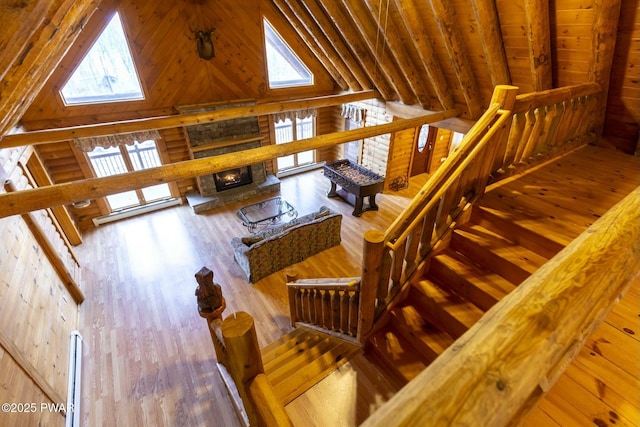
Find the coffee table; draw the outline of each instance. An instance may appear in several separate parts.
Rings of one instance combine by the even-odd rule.
[[[238,215],[242,221],[244,226],[246,226],[251,233],[254,233],[259,225],[267,226],[277,222],[284,216],[290,216],[292,219],[297,217],[297,212],[293,206],[279,195],[278,197],[272,198],[242,207],[238,211]]]

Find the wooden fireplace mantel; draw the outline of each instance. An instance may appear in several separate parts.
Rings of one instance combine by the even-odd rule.
[[[239,139],[232,139],[217,141],[213,141],[209,143],[201,145],[196,146],[192,146],[188,149],[193,153],[195,153],[217,148],[239,145],[244,143],[263,140],[263,136],[252,136],[248,137]]]

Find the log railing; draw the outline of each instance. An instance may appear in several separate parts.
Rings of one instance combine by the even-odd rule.
[[[352,339],[356,336],[358,320],[360,293],[360,278],[333,278],[311,279],[297,279],[297,274],[290,270],[287,274],[287,284],[291,323],[293,327],[298,323],[303,323],[307,326],[320,328],[325,332],[329,331],[339,336]]]
[[[587,339],[625,292],[633,280],[640,280],[640,187],[638,187],[560,252],[491,309],[469,330],[412,381],[361,425],[367,426],[446,425],[472,425],[495,426],[517,425],[527,412],[543,394],[549,390],[583,346]]]
[[[497,86],[488,109],[438,170],[434,173],[409,205],[384,233],[374,230],[365,233],[364,242],[359,325],[357,333],[358,341],[362,343],[373,326],[374,319],[388,304],[403,287],[411,275],[424,266],[423,262],[439,247],[444,247],[451,230],[468,219],[471,205],[483,194],[491,169],[496,149],[506,137],[517,88],[510,86]]]
[[[598,113],[599,97],[602,92],[601,88],[596,82],[580,85],[520,95],[516,99],[513,111],[513,117],[509,135],[497,149],[491,179],[495,181],[512,175],[543,161],[585,144],[595,142],[596,136],[594,129]]]

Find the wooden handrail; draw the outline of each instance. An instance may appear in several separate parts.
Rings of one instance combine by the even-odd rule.
[[[585,83],[587,84],[576,85],[518,95],[514,104],[513,113],[515,114],[533,110],[540,107],[565,101],[570,99],[599,94],[602,90],[601,86],[597,83]]]
[[[626,290],[628,285],[640,272],[640,222],[640,186],[597,221],[569,245],[496,305],[474,326],[461,337],[426,369],[362,424],[362,426],[439,425],[489,425],[493,426],[516,425],[528,409],[548,390],[581,348],[586,340]]]

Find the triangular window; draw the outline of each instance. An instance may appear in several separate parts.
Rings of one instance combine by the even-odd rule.
[[[61,94],[66,105],[70,105],[144,99],[141,87],[118,13],[116,12],[110,21],[62,88]]]
[[[269,83],[270,88],[278,88],[309,85],[313,85],[313,74],[298,57],[266,19],[264,19],[264,28],[266,44],[266,52]]]

